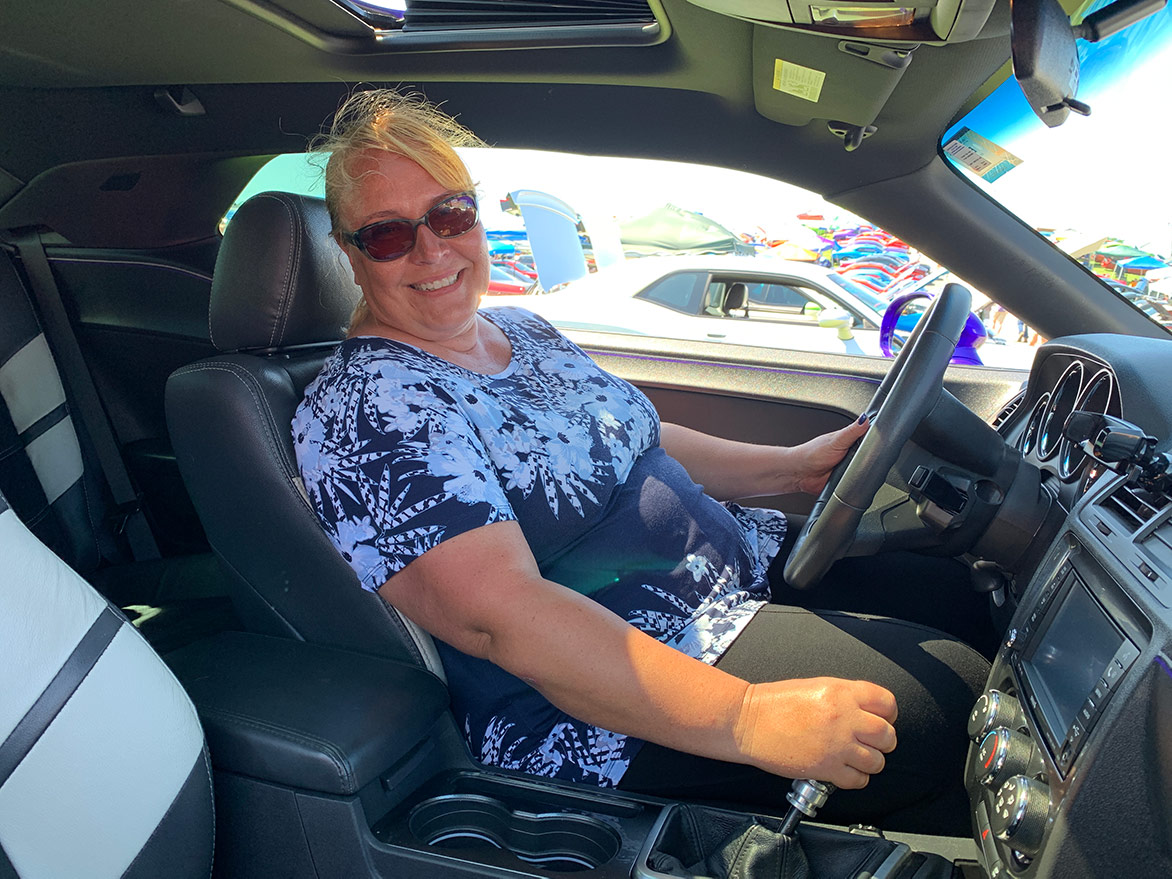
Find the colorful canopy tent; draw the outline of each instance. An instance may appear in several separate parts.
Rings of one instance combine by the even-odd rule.
[[[646,255],[668,251],[681,254],[754,253],[754,248],[728,229],[701,214],[667,204],[644,216],[620,225],[620,238],[625,251],[630,254]]]
[[[1145,272],[1153,270],[1168,268],[1168,263],[1156,257],[1149,255],[1144,255],[1126,261],[1121,263],[1121,268],[1128,272]]]
[[[1148,252],[1128,245],[1120,244],[1114,244],[1099,248],[1096,253],[1106,256],[1117,262],[1126,260],[1132,258],[1151,256]]]

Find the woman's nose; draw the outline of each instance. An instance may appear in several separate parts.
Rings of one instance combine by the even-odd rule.
[[[436,235],[427,225],[423,224],[416,229],[416,239],[412,254],[413,258],[417,261],[425,263],[433,261],[443,252],[446,245],[443,239]]]

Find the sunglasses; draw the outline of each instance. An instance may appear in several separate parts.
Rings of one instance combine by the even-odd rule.
[[[472,230],[478,222],[478,206],[474,195],[468,192],[451,196],[436,204],[421,217],[415,220],[399,219],[382,220],[367,225],[348,235],[343,234],[342,238],[352,244],[370,259],[376,261],[392,261],[407,255],[415,247],[419,225],[425,225],[439,238],[448,239],[460,236]]]

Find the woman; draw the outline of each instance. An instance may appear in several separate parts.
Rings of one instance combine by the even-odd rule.
[[[604,372],[542,319],[515,307],[477,311],[491,265],[469,174],[452,147],[475,140],[437,110],[387,91],[356,94],[339,113],[329,139],[326,190],[335,236],[364,295],[346,339],[309,389],[292,426],[304,482],[327,531],[362,581],[437,639],[457,714],[474,755],[485,763],[573,781],[666,793],[659,782],[670,775],[684,794],[720,795],[723,780],[733,779],[735,799],[757,793],[780,805],[790,777],[815,777],[845,788],[864,788],[896,746],[897,699],[888,688],[856,677],[890,680],[917,702],[916,715],[938,714],[937,694],[902,667],[901,654],[936,650],[945,673],[939,687],[964,716],[988,669],[940,634],[894,621],[769,606],[767,570],[786,533],[782,515],[717,501],[820,489],[832,468],[867,428],[866,420],[791,449],[733,443],[659,421],[648,399],[630,385]],[[953,781],[910,766],[868,802],[844,799],[844,813],[871,820],[933,800]],[[791,656],[784,642],[812,634],[820,643]],[[944,735],[942,723],[929,719],[930,735]],[[699,786],[678,784],[682,770]]]

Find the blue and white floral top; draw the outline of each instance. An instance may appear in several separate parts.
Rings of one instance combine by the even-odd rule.
[[[346,339],[308,389],[292,425],[298,460],[307,492],[329,536],[354,569],[363,587],[373,591],[414,559],[446,539],[496,521],[517,520],[544,577],[592,597],[646,633],[704,662],[715,662],[769,595],[765,571],[785,535],[785,519],[778,513],[722,504],[708,497],[659,446],[659,419],[650,401],[630,384],[601,370],[581,350],[541,318],[512,306],[482,311],[511,341],[512,357],[503,373],[481,375],[403,343],[374,336]],[[488,662],[468,656],[437,640],[456,712],[471,747],[482,762],[539,775],[609,787],[617,784],[642,742],[583,723],[559,711],[526,683]],[[467,588],[476,589],[476,566],[469,565]]]

